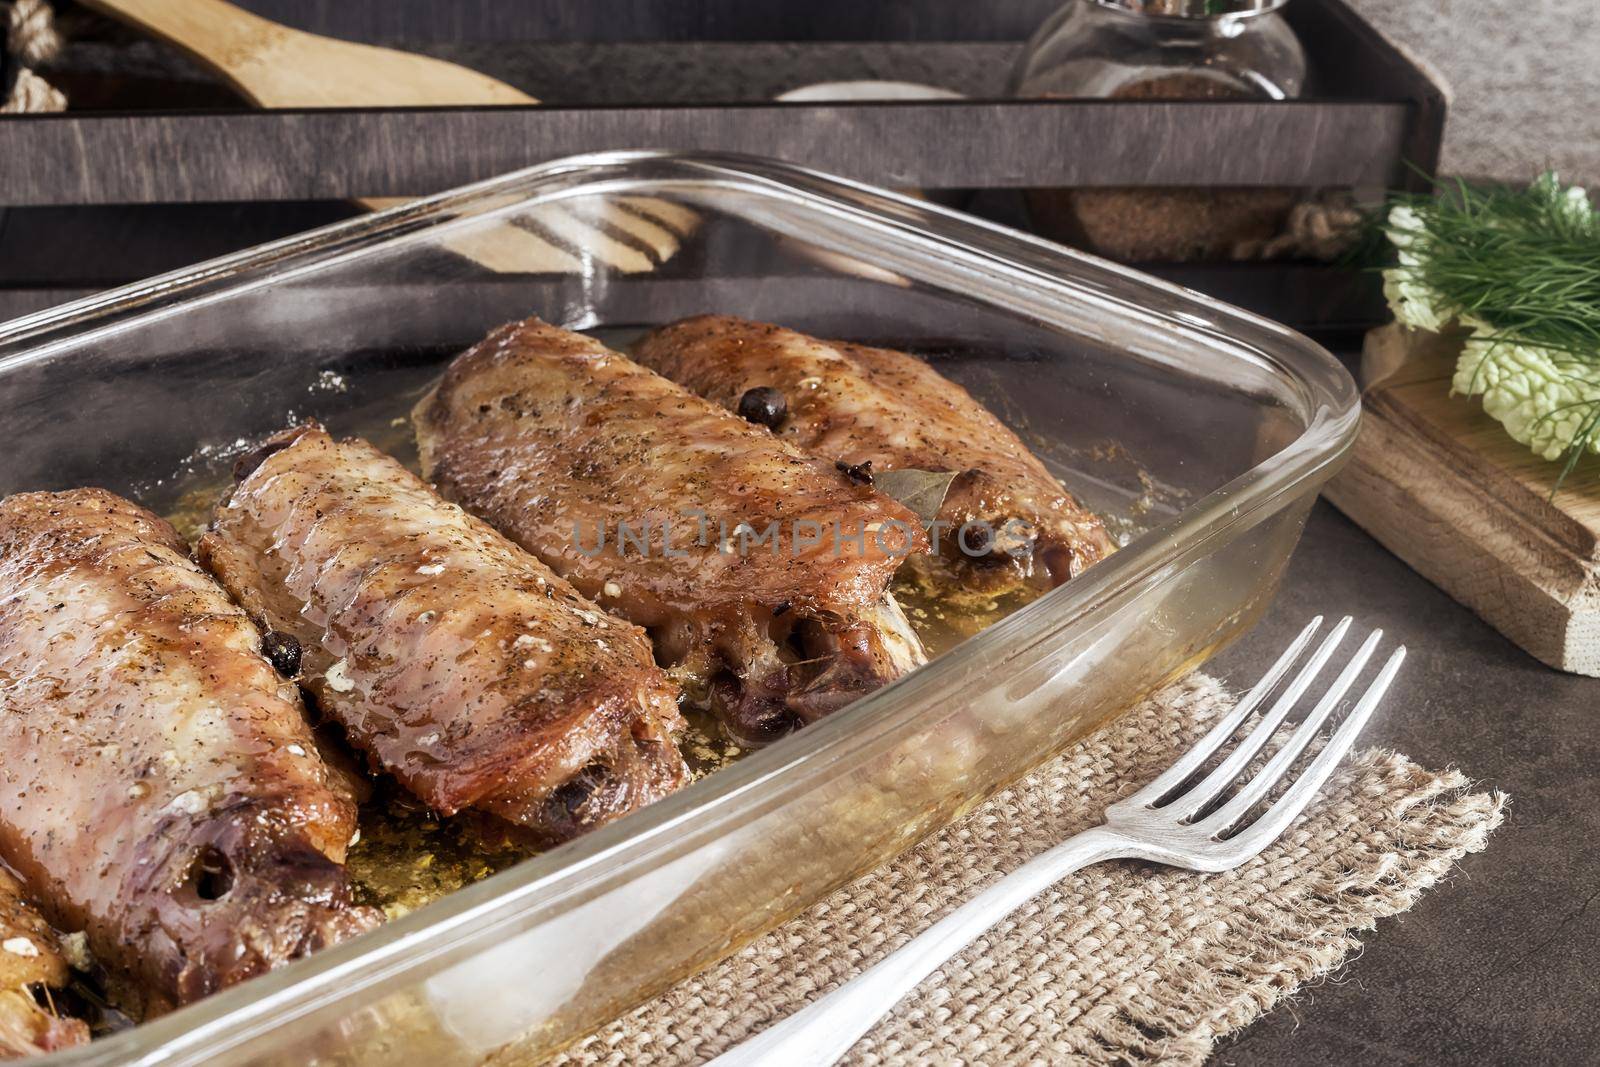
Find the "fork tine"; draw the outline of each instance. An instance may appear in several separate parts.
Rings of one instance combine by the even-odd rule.
[[[1228,842],[1248,856],[1259,852],[1279,836],[1306,807],[1353,745],[1357,736],[1388,689],[1406,655],[1406,646],[1398,646],[1356,706],[1334,734],[1327,745],[1296,781],[1256,822]]]
[[[1125,799],[1122,803],[1133,805],[1153,804],[1184,782],[1224,743],[1231,737],[1238,727],[1275,688],[1281,678],[1297,660],[1323,622],[1323,616],[1319,615],[1313,618],[1262,678],[1236,705],[1229,713],[1173,765],[1142,789]]]
[[[1332,685],[1285,743],[1272,757],[1259,773],[1241,787],[1237,794],[1217,811],[1194,824],[1196,830],[1213,835],[1220,835],[1246,815],[1288,771],[1294,762],[1319,732],[1326,721],[1355,683],[1382,637],[1382,630],[1374,630],[1346,665]]]
[[[1170,811],[1180,819],[1189,819],[1214,799],[1237,778],[1248,762],[1273,735],[1321,671],[1347,632],[1353,620],[1347,615],[1323,641],[1311,658],[1286,688],[1259,724],[1255,726],[1211,773],[1173,802]]]

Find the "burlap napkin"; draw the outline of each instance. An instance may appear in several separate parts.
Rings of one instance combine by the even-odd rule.
[[[1378,918],[1405,911],[1465,853],[1481,850],[1503,815],[1504,795],[1471,791],[1459,771],[1430,772],[1391,752],[1370,749],[1346,761],[1305,816],[1259,858],[1232,872],[1203,876],[1131,861],[1090,866],[1012,915],[920,987],[850,1052],[851,1063],[1200,1063],[1220,1036],[1243,1026],[1305,982],[1336,968]],[[1152,699],[1120,721],[889,865],[826,899],[805,915],[586,1040],[563,1057],[563,1064],[691,1064],[715,1056],[874,963],[991,882],[1054,843],[1096,822],[1105,805],[1147,782],[1196,739],[1232,699],[1215,680],[1198,675]]]

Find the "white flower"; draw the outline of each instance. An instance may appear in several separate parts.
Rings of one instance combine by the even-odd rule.
[[[1442,308],[1436,293],[1414,276],[1423,259],[1415,249],[1424,229],[1423,221],[1413,207],[1401,204],[1390,210],[1388,236],[1398,251],[1399,266],[1383,272],[1385,295],[1397,321],[1404,325],[1436,333],[1455,316]]]

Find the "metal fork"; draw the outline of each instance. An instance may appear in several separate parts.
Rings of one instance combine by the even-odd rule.
[[[1282,747],[1224,803],[1217,804],[1306,693],[1352,625],[1347,616],[1326,637],[1257,724],[1207,775],[1192,781],[1276,688],[1312,641],[1323,620],[1319,615],[1309,623],[1261,681],[1183,757],[1141,790],[1107,808],[1103,822],[1046,851],[991,886],[859,976],[713,1061],[714,1067],[832,1064],[923,980],[997,922],[1054,883],[1085,866],[1110,859],[1135,858],[1203,872],[1226,871],[1257,855],[1299,815],[1342,759],[1393,680],[1406,652],[1398,646],[1322,750],[1254,820],[1245,819],[1281,781],[1349,692],[1380,642],[1382,630],[1374,630]]]

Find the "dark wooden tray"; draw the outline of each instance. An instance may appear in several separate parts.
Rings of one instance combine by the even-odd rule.
[[[1445,106],[1437,87],[1339,0],[1297,0],[1286,9],[1311,54],[1318,95],[1293,102],[1153,102],[972,100],[934,103],[777,105],[743,101],[636,106],[572,103],[523,108],[401,108],[386,110],[268,111],[222,108],[104,111],[0,118],[0,194],[8,205],[328,199],[349,196],[420,195],[561,156],[611,148],[701,149],[771,156],[874,182],[932,188],[1086,185],[1380,186],[1409,183],[1435,166]],[[522,10],[516,40],[547,43],[558,33],[592,36],[610,29],[660,41],[715,30],[721,41],[712,62],[727,63],[739,48],[801,32],[845,34],[856,16],[855,37],[900,30],[959,40],[1015,33],[1014,46],[1058,4],[1053,0],[974,5],[968,0],[917,0],[915,21],[908,3],[811,3],[805,19],[771,17],[777,6],[706,0],[684,8],[609,0],[562,4],[338,4],[316,0],[259,0],[250,6],[304,28],[460,45],[435,35],[489,31]],[[830,79],[825,42],[795,41],[789,53],[813,81]],[[618,78],[614,65],[599,67],[594,80]]]
[[[742,152],[798,161],[820,169],[896,187],[999,190],[1042,186],[1165,185],[1417,187],[1436,166],[1446,107],[1439,87],[1340,0],[1296,0],[1285,9],[1312,58],[1312,95],[1293,102],[1018,101],[1004,98],[1006,78],[1027,36],[1062,0],[812,0],[801,19],[776,4],[718,0],[648,4],[632,0],[480,0],[471,4],[329,0],[243,0],[263,15],[317,32],[414,48],[480,68],[547,101],[540,107],[301,111],[245,109],[196,65],[157,45],[66,10],[88,34],[75,33],[58,76],[81,111],[0,119],[0,316],[38,302],[22,288],[55,297],[107,283],[124,262],[178,266],[222,245],[290,232],[295,219],[325,220],[334,201],[355,196],[420,195],[553,158],[593,150],[654,147]],[[1285,285],[1276,267],[1183,269],[1184,281],[1215,279],[1233,297],[1266,294],[1248,305],[1297,325],[1363,326],[1376,303],[1367,282],[1331,279],[1307,265],[1312,281]],[[969,94],[968,100],[936,103],[776,105],[773,92],[809,82],[864,77],[940,82]],[[198,240],[192,231],[225,203],[238,228]],[[16,233],[52,233],[54,250],[18,249]],[[134,248],[131,233],[158,246]]]

